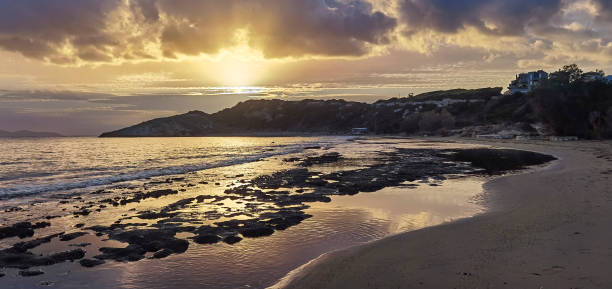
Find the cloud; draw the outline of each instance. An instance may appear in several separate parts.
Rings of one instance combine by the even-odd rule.
[[[609,22],[612,22],[612,2],[609,0],[593,0],[598,9],[599,13],[598,15],[598,19]]]
[[[538,1],[526,0],[455,0],[451,1],[441,0],[402,0],[400,4],[402,15],[410,30],[423,29],[429,29],[446,33],[455,33],[467,27],[473,27],[483,32],[502,35],[522,35],[530,25],[546,25],[553,17],[559,13],[563,5],[561,0],[542,0]]]
[[[572,61],[589,65],[604,66],[612,63],[610,52],[612,33],[609,22],[603,24],[612,6],[608,0],[544,0],[540,1],[522,0],[507,1],[503,0],[398,0],[402,34],[400,46],[406,49],[412,49],[434,57],[442,50],[454,47],[480,48],[489,54],[488,61],[513,58],[517,67],[523,69],[531,69],[547,67],[556,67]]]
[[[18,1],[0,1],[0,48],[20,53],[28,57],[59,64],[100,63],[119,62],[129,60],[172,58],[185,55],[215,54],[226,48],[238,45],[242,40],[268,58],[314,56],[361,56],[369,53],[372,46],[389,43],[389,34],[397,27],[395,19],[373,9],[371,4],[363,0],[175,0],[22,0]],[[236,33],[242,33],[242,38],[235,38]]]
[[[107,14],[119,4],[118,0],[97,1],[93,0],[21,0],[19,1],[0,1],[0,47],[10,51],[16,51],[32,58],[57,57],[61,55],[61,51],[70,45],[79,50],[112,44],[112,38],[104,32]]]
[[[19,101],[34,102],[59,101],[83,101],[104,99],[108,99],[114,97],[113,95],[103,93],[89,92],[64,91],[42,90],[0,90],[0,102],[21,102]]]
[[[161,45],[165,56],[171,57],[177,54],[193,55],[217,53],[225,47],[235,45],[241,40],[246,40],[251,47],[260,50],[267,58],[298,57],[308,55],[339,56],[360,56],[368,53],[370,45],[385,44],[389,42],[388,34],[396,28],[396,20],[378,11],[374,11],[371,4],[365,1],[311,0],[239,0],[207,1],[187,0],[179,1],[161,0],[156,2],[150,1],[136,4],[155,15],[161,15],[167,22],[161,34]],[[241,29],[244,33],[243,37],[238,39],[234,35]]]
[[[605,0],[400,0],[44,0],[22,0],[18,1],[0,1],[0,49],[19,53],[27,57],[50,63],[69,65],[96,64],[117,64],[148,61],[161,63],[166,60],[234,53],[245,47],[259,59],[303,59],[327,57],[346,58],[378,55],[401,50],[415,51],[432,56],[445,47],[471,48],[490,54],[484,57],[489,61],[514,57],[517,62],[539,58],[558,59],[560,55],[578,59],[582,51],[572,51],[580,46],[586,49],[581,57],[593,62],[611,63],[609,44],[612,39],[612,2]],[[589,45],[576,45],[577,40]]]

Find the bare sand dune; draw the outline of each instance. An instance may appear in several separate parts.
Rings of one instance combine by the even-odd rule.
[[[484,202],[491,208],[489,212],[475,217],[390,237],[367,245],[329,254],[316,260],[292,276],[291,281],[278,286],[286,288],[436,288],[612,288],[612,142],[572,142],[565,143],[504,141],[481,143],[553,154],[561,159],[548,167],[496,179],[485,185]]]

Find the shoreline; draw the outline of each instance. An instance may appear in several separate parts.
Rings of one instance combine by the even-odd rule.
[[[606,255],[612,254],[612,249],[597,245],[602,240],[612,240],[612,234],[604,231],[588,232],[591,226],[607,228],[612,222],[591,217],[606,213],[603,207],[612,208],[612,193],[605,190],[612,186],[609,176],[612,170],[606,171],[612,163],[612,145],[608,142],[584,142],[556,143],[532,141],[500,141],[465,139],[451,139],[460,143],[483,144],[499,147],[526,150],[553,155],[559,159],[543,167],[494,178],[483,185],[483,201],[489,210],[479,215],[431,227],[390,236],[373,242],[339,251],[326,253],[289,273],[270,288],[503,288],[558,288],[569,285],[573,288],[610,288],[612,278],[607,278],[606,270],[612,262]],[[601,197],[607,202],[591,202]],[[579,213],[592,212],[588,217]],[[603,251],[592,255],[593,250]],[[592,208],[599,208],[596,215]],[[575,194],[580,188],[583,194]],[[582,205],[576,199],[583,200]]]
[[[276,156],[242,164],[178,175],[164,176],[130,182],[108,188],[50,194],[24,206],[7,206],[2,217],[4,236],[0,236],[0,260],[3,264],[1,283],[8,288],[33,287],[40,283],[54,283],[61,287],[79,286],[90,280],[100,281],[96,288],[131,286],[135,288],[163,288],[172,284],[191,289],[197,284],[211,288],[235,288],[248,285],[257,289],[269,286],[289,271],[324,252],[359,244],[410,228],[420,227],[450,219],[473,215],[473,207],[464,205],[483,182],[476,181],[440,188],[446,175],[466,176],[484,169],[456,161],[454,157],[459,151],[483,153],[479,146],[392,139],[363,139],[354,142],[346,141],[328,148],[328,142],[285,156]],[[151,285],[158,280],[154,272],[171,272],[174,277]],[[366,193],[386,189],[387,202]],[[188,271],[180,270],[181,264],[199,264],[199,268]],[[514,159],[525,154],[504,152],[504,156]],[[130,277],[129,284],[122,277],[126,268]],[[415,189],[406,195],[402,188]],[[24,279],[23,274],[38,274]],[[425,215],[421,208],[430,208]],[[494,158],[486,154],[481,159]]]
[[[476,214],[481,211],[467,211],[458,204],[471,203],[481,208],[479,192],[484,179],[473,186],[449,182],[443,185],[443,180],[484,173],[493,174],[516,171],[530,164],[549,162],[550,157],[526,152],[490,149],[488,145],[462,144],[452,140],[392,139],[366,139],[346,141],[330,150],[322,146],[298,152],[287,157],[272,157],[244,164],[180,175],[148,179],[108,189],[50,195],[48,201],[26,207],[11,207],[4,221],[9,225],[18,220],[34,221],[43,218],[49,222],[31,224],[30,237],[20,246],[15,238],[1,241],[7,266],[6,275],[1,281],[15,286],[26,283],[56,282],[71,286],[92,278],[93,274],[107,271],[107,287],[119,287],[124,281],[111,272],[125,266],[125,261],[131,261],[129,267],[136,271],[153,268],[157,271],[170,271],[181,277],[168,284],[180,284],[187,289],[192,284],[206,284],[211,288],[221,288],[215,284],[230,288],[245,285],[261,288],[271,285],[290,270],[326,252],[379,239],[398,232],[421,228]],[[378,192],[381,188],[396,192],[402,196],[386,202],[367,198],[367,192]],[[70,252],[70,261],[48,267],[38,266],[46,255],[56,257]],[[143,288],[149,288],[154,277],[142,271],[131,276]],[[170,269],[185,262],[202,264],[199,274]],[[246,271],[236,272],[224,270],[211,271],[210,267],[233,264],[236,257],[245,261],[235,265]],[[38,278],[17,279],[21,268],[37,268]],[[326,206],[333,198],[346,199],[340,206]],[[404,188],[422,188],[412,194],[405,194]],[[446,185],[444,196],[434,192]],[[259,268],[271,268],[276,265],[277,270],[264,272]],[[400,222],[392,223],[401,215],[407,217]],[[294,258],[287,258],[287,252],[295,252]],[[349,236],[338,231],[359,233]],[[375,197],[384,199],[384,191]],[[33,212],[42,212],[40,216],[31,216]],[[273,243],[275,249],[263,249]],[[212,279],[205,276],[224,276]],[[306,203],[320,203],[311,207]],[[348,199],[363,198],[356,202]],[[336,228],[325,231],[320,228]]]

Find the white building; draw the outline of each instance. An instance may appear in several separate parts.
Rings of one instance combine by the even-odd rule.
[[[548,73],[542,70],[532,72],[517,74],[516,79],[511,82],[508,88],[511,94],[518,92],[524,93],[528,92],[539,84],[543,80],[548,79]]]
[[[368,129],[366,128],[352,128],[351,133],[354,135],[364,135],[368,133]]]

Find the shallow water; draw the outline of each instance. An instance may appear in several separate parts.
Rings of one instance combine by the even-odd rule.
[[[285,137],[270,138],[258,137],[220,137],[176,138],[98,138],[84,137],[77,138],[0,138],[0,197],[15,196],[89,187],[158,176],[180,174],[210,168],[255,161],[261,158],[294,152],[313,144],[326,145],[345,141],[346,137],[319,137],[315,138]]]
[[[27,278],[17,276],[17,269],[0,270],[8,275],[0,279],[0,288],[34,288],[48,283],[57,288],[264,288],[271,285],[290,271],[326,252],[361,244],[397,233],[421,228],[477,214],[484,209],[476,203],[484,178],[451,178],[444,181],[430,179],[383,189],[379,191],[354,195],[333,196],[330,203],[307,203],[311,207],[304,211],[313,216],[296,225],[267,237],[249,238],[232,246],[224,243],[201,245],[191,242],[188,251],[182,254],[174,254],[164,259],[145,259],[137,262],[123,263],[108,261],[103,265],[89,269],[70,262],[41,268],[46,274]],[[459,146],[451,143],[425,143],[418,141],[397,139],[346,141],[346,138],[268,138],[258,140],[249,149],[259,152],[266,151],[265,144],[273,142],[282,149],[282,155],[263,157],[259,155],[256,161],[191,171],[174,176],[185,177],[186,181],[169,184],[151,184],[158,178],[130,180],[126,186],[153,188],[167,186],[186,189],[180,195],[147,200],[123,207],[107,208],[99,213],[77,218],[65,213],[62,208],[86,202],[78,197],[93,198],[98,195],[84,194],[81,189],[70,191],[78,193],[68,204],[58,205],[57,200],[49,196],[58,192],[41,193],[27,198],[29,205],[22,205],[24,210],[2,215],[3,223],[10,224],[22,219],[33,220],[44,215],[59,214],[63,217],[50,220],[53,226],[36,233],[41,236],[60,231],[72,231],[77,223],[96,224],[110,224],[122,215],[129,215],[133,212],[156,208],[175,201],[202,193],[222,195],[226,186],[263,174],[267,174],[292,166],[282,160],[286,157],[317,154],[336,150],[348,159],[358,159],[358,162],[342,161],[337,163],[311,167],[312,171],[331,172],[345,170],[376,161],[378,153],[392,150],[397,147],[426,147],[446,148]],[[94,243],[86,248],[88,259],[98,254],[97,248],[103,246],[123,246],[118,242],[99,239],[92,235],[87,235],[68,242],[53,242],[37,248],[33,252],[59,251],[69,249],[68,244],[88,242]],[[203,223],[210,222],[200,214],[208,207],[198,206],[184,210]],[[324,149],[300,151],[300,147],[311,145],[318,142],[323,142]],[[225,201],[228,210],[243,210],[244,204]],[[173,147],[181,146],[182,139],[160,139],[164,146],[177,142]],[[0,240],[0,248],[9,247],[17,238]],[[116,188],[113,194],[124,194],[122,183],[110,184]],[[186,187],[194,180],[207,180],[209,184],[198,184],[193,187]],[[14,199],[2,201],[4,205],[19,203]],[[155,147],[154,139],[143,141]],[[190,143],[203,142],[196,139],[185,139]],[[190,237],[190,233],[180,233],[181,237]],[[123,140],[132,144],[138,140]],[[161,151],[172,151],[166,147]]]

